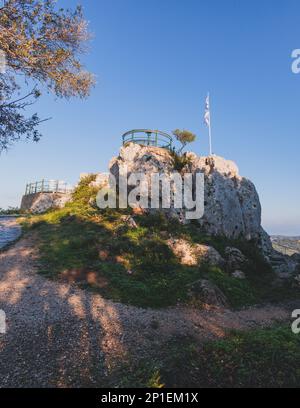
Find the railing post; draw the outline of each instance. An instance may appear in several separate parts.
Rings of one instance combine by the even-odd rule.
[[[42,194],[44,191],[44,179],[42,181],[41,190]]]

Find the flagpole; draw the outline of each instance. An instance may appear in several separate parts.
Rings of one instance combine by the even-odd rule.
[[[211,116],[210,99],[210,95],[208,92],[209,108],[209,124],[208,128],[209,134],[209,148],[210,156],[212,156],[212,146],[211,129]]]

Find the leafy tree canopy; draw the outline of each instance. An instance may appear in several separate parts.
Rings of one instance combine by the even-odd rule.
[[[74,10],[56,9],[56,0],[6,0],[0,10],[0,48],[5,56],[6,64],[6,69],[0,71],[0,151],[23,137],[37,141],[41,136],[37,128],[41,121],[36,113],[28,118],[23,112],[40,96],[40,88],[43,86],[60,98],[79,97],[83,98],[87,97],[94,82],[94,76],[85,70],[79,58],[87,49],[86,44],[90,37],[87,25],[80,5]],[[21,95],[20,78],[25,79],[25,85],[33,84],[26,95]]]
[[[172,133],[181,144],[182,146],[179,151],[180,153],[187,144],[192,142],[195,141],[196,137],[196,135],[189,131],[184,129],[183,130],[177,129],[172,132]]]

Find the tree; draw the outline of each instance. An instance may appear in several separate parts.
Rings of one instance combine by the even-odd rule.
[[[173,134],[176,138],[182,145],[180,149],[179,148],[179,152],[180,154],[187,144],[192,142],[195,141],[196,137],[196,135],[189,131],[184,129],[182,130],[177,129],[172,132]]]
[[[78,97],[83,98],[87,97],[94,82],[94,76],[85,70],[79,58],[86,50],[86,44],[90,37],[87,25],[80,5],[74,11],[67,9],[56,9],[56,0],[6,0],[0,10],[0,47],[5,56],[6,64],[6,69],[0,70],[0,151],[23,137],[36,141],[41,137],[38,127],[41,121],[36,113],[29,118],[25,116],[25,109],[34,103],[41,94],[40,88],[44,86],[48,91],[52,91],[57,97],[63,98]],[[30,87],[26,95],[20,95],[20,91],[25,87]],[[23,77],[24,83],[20,82]]]

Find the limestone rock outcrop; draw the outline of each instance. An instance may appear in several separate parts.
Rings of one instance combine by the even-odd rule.
[[[231,238],[243,237],[249,240],[254,239],[259,241],[264,233],[261,226],[261,207],[258,195],[254,185],[251,181],[239,175],[238,169],[235,163],[218,156],[200,157],[190,152],[186,154],[186,164],[181,171],[182,174],[189,173],[195,174],[199,172],[204,174],[205,180],[205,209],[204,216],[197,221],[204,231],[210,234],[221,235]],[[149,175],[154,172],[163,173],[170,176],[174,169],[174,164],[172,156],[168,150],[149,146],[143,146],[131,143],[122,147],[119,156],[112,159],[109,165],[110,172],[117,178],[127,172],[128,176],[132,173],[142,173]],[[171,207],[169,213],[176,216],[180,219],[185,219],[184,212]]]
[[[254,241],[260,248],[266,259],[273,267],[279,278],[288,278],[294,274],[298,263],[289,257],[279,254],[274,250],[269,236],[261,226],[261,206],[258,194],[254,185],[250,180],[240,175],[237,165],[231,161],[218,156],[200,157],[190,151],[185,155],[184,165],[180,170],[181,174],[191,173],[195,176],[196,172],[204,174],[204,216],[196,220],[203,232],[212,235],[220,235],[232,239],[241,238]],[[174,158],[168,150],[150,146],[142,146],[138,144],[130,143],[121,148],[119,156],[112,158],[109,164],[110,173],[115,176],[117,182],[119,175],[128,177],[133,173],[143,173],[149,178],[153,172],[159,173],[171,178],[171,174],[175,171]],[[183,223],[188,222],[185,216],[186,210],[174,208],[171,201],[171,208],[162,210],[168,216],[177,218]],[[242,260],[233,259],[235,254],[228,255],[232,262],[231,273],[242,271]],[[192,255],[192,262],[196,262]],[[149,208],[149,212],[154,211]]]
[[[28,211],[34,214],[41,214],[53,208],[63,208],[67,202],[71,201],[71,193],[37,193],[33,194],[27,195],[23,197],[21,205],[21,210]]]
[[[223,235],[229,238],[245,237],[247,240],[260,238],[262,232],[261,223],[261,207],[258,195],[254,184],[249,180],[244,177],[240,176],[236,164],[217,156],[207,157],[198,157],[193,154],[188,154],[191,159],[190,170],[194,173],[199,172],[203,172],[205,176],[205,213],[203,218],[198,221],[206,232],[213,234]]]

